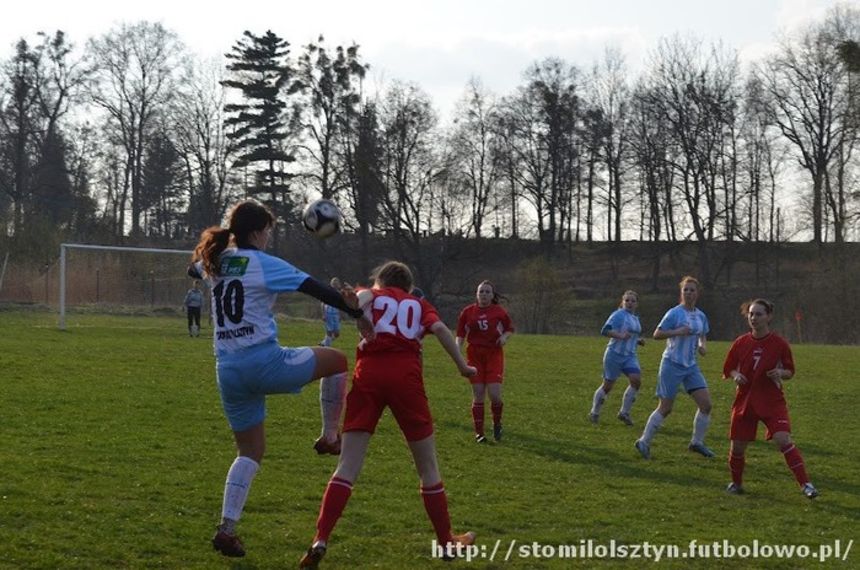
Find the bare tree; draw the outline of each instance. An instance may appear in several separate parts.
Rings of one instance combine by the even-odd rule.
[[[358,107],[361,100],[361,83],[369,66],[361,61],[358,44],[347,47],[337,46],[333,55],[325,49],[323,36],[319,36],[317,42],[308,44],[298,59],[296,74],[296,87],[305,97],[304,113],[302,125],[309,138],[308,143],[300,146],[309,157],[311,165],[306,175],[324,198],[332,198],[349,186],[348,164],[343,160],[345,152],[338,147],[347,144],[346,136],[350,121],[358,112]]]
[[[494,203],[491,199],[497,190],[497,184],[501,174],[501,165],[494,153],[499,144],[496,140],[492,125],[493,116],[496,111],[492,95],[487,93],[477,78],[473,78],[468,83],[466,91],[455,112],[455,125],[451,140],[453,182],[464,187],[469,196],[468,206],[470,214],[470,226],[476,237],[480,237],[485,220]]]
[[[181,96],[174,101],[172,110],[174,138],[185,168],[185,179],[187,183],[188,228],[194,234],[209,226],[219,222],[228,204],[237,192],[238,182],[230,171],[235,158],[231,152],[224,123],[225,89],[221,83],[224,79],[223,68],[219,62],[213,61],[203,64],[195,64],[181,83]]]
[[[772,120],[799,154],[799,165],[809,173],[812,182],[811,205],[813,241],[821,243],[824,237],[824,195],[828,169],[832,165],[844,127],[840,110],[846,106],[846,91],[840,88],[846,72],[838,57],[830,37],[820,25],[812,24],[795,35],[781,38],[778,52],[756,69],[766,92]],[[841,239],[841,232],[837,232],[837,239]]]
[[[158,113],[163,112],[176,90],[175,73],[183,61],[183,48],[177,36],[159,23],[142,21],[132,24],[121,24],[104,35],[90,40],[87,47],[89,56],[94,64],[91,94],[93,102],[107,112],[107,124],[114,132],[124,154],[124,178],[118,228],[122,233],[125,226],[125,196],[131,191],[131,233],[141,232],[143,167],[146,144],[157,121]]]

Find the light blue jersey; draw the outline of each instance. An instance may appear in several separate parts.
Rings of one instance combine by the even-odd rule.
[[[631,336],[627,340],[622,340],[610,337],[606,350],[612,353],[623,356],[628,356],[635,355],[637,350],[637,344],[642,331],[641,324],[638,316],[620,307],[611,314],[601,329],[601,335],[606,335],[610,331],[622,333],[629,332]]]
[[[697,365],[697,354],[699,338],[707,335],[709,331],[709,324],[706,315],[697,308],[692,311],[685,309],[683,305],[678,305],[667,311],[658,325],[662,331],[676,329],[682,326],[688,326],[692,332],[688,335],[671,337],[666,340],[666,347],[663,353],[663,358],[684,367],[689,367]]]
[[[277,343],[278,331],[272,310],[279,292],[296,291],[309,276],[286,261],[257,250],[229,248],[225,250],[220,259],[220,274],[216,276],[205,276],[211,287],[212,314],[214,318],[214,339],[215,355],[220,356],[232,354],[246,348],[266,343]]]

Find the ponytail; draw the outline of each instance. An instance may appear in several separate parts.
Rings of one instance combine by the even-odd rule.
[[[224,250],[228,247],[231,233],[229,229],[222,228],[218,226],[213,226],[204,230],[192,256],[192,262],[202,261],[203,268],[206,275],[213,276],[218,275],[220,271],[219,264],[219,259]]]

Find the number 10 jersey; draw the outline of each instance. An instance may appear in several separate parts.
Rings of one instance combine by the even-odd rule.
[[[278,341],[278,331],[272,310],[279,292],[296,291],[309,276],[289,263],[279,258],[254,249],[243,249],[230,248],[225,250],[220,259],[220,275],[205,277],[212,290],[211,300],[214,323],[214,348],[217,356],[235,353],[241,349],[266,343]]]

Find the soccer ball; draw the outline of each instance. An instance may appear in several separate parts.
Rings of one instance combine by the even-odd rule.
[[[339,231],[342,217],[339,209],[333,201],[326,199],[317,199],[306,206],[302,214],[302,221],[306,230],[319,239],[324,239],[330,237]]]

